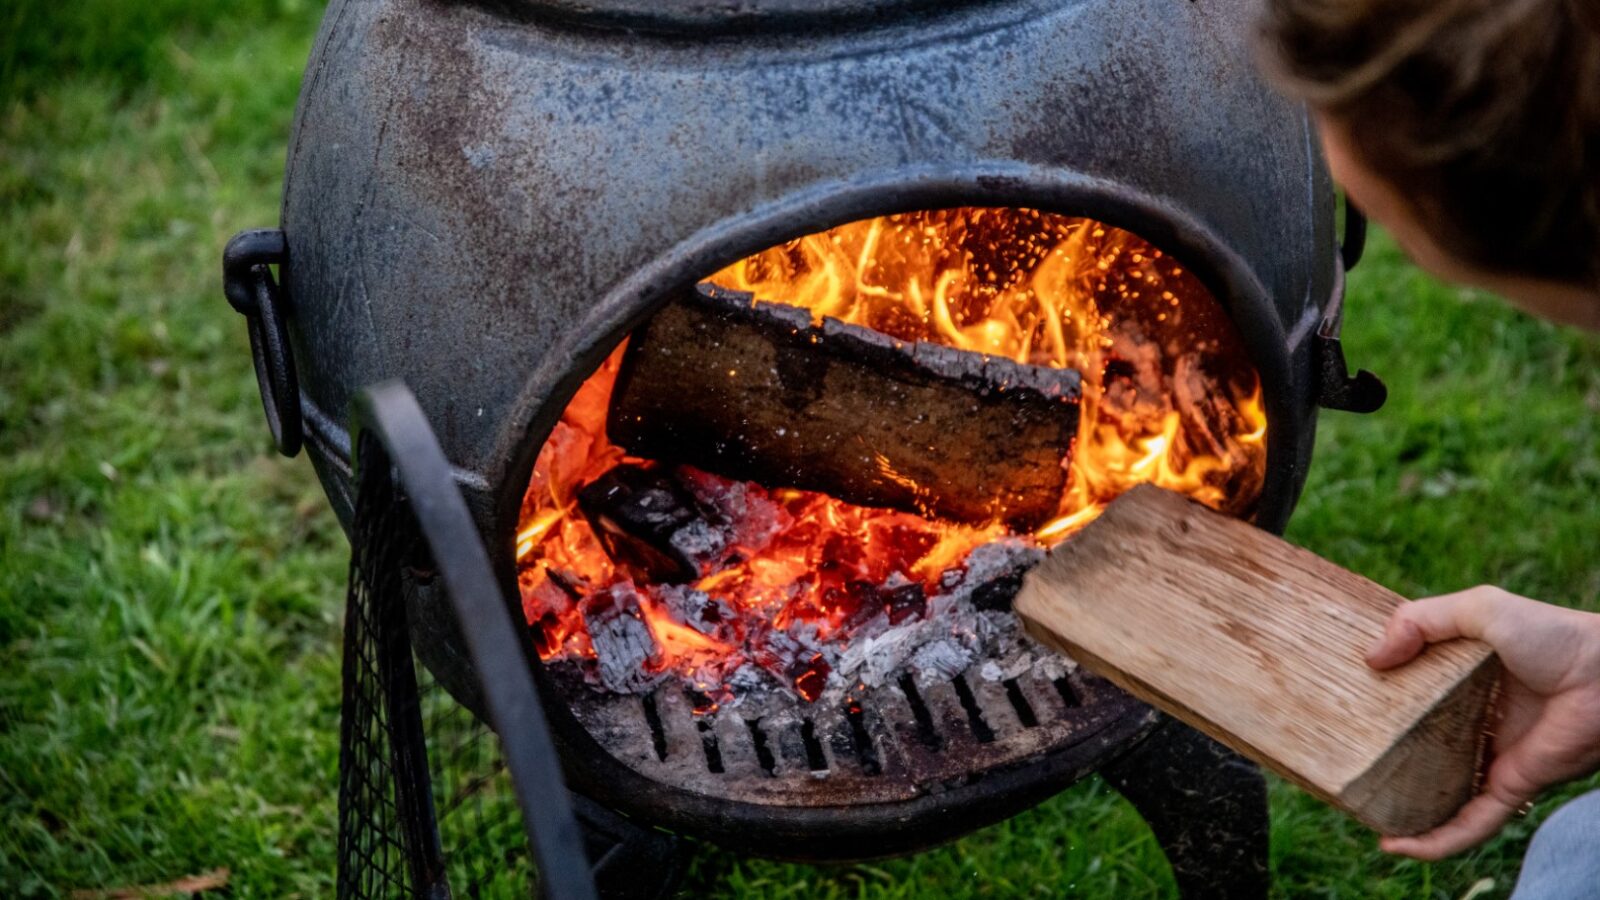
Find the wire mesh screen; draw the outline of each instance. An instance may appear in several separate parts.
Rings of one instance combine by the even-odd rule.
[[[362,434],[358,449],[361,460],[346,611],[339,791],[338,897],[345,898],[530,896],[534,880],[521,814],[495,734],[444,690],[412,656],[406,620],[405,583],[429,578],[425,547],[413,514],[397,492],[383,450],[370,435]]]
[[[474,714],[460,704],[426,674],[420,687],[433,773],[433,793],[448,879],[456,897],[501,897],[530,894],[536,877],[524,834],[521,813],[496,736]]]

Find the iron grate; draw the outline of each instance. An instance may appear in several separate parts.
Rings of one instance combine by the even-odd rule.
[[[805,806],[857,805],[899,801],[940,789],[953,780],[981,778],[985,772],[1023,764],[1057,748],[1085,740],[1126,712],[1128,699],[1109,684],[1081,670],[1051,677],[1035,671],[1000,680],[983,676],[981,663],[952,678],[923,680],[908,674],[876,688],[862,689],[837,708],[827,705],[807,706],[779,694],[706,713],[702,696],[670,684],[643,695],[607,694],[588,688],[575,668],[562,663],[550,667],[558,687],[579,720],[614,757],[643,775],[715,797],[766,804]]]

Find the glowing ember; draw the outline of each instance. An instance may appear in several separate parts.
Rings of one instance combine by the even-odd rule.
[[[1252,510],[1264,473],[1266,424],[1258,379],[1225,312],[1194,276],[1133,234],[1089,220],[1016,209],[966,208],[889,216],[854,222],[774,247],[715,273],[709,281],[893,335],[1009,357],[1019,362],[1077,369],[1084,375],[1080,427],[1057,517],[1023,540],[1051,544],[1091,522],[1111,499],[1138,482],[1153,482],[1239,516]],[[620,463],[643,464],[609,442],[604,426],[621,347],[580,388],[538,455],[523,507],[516,547],[525,612],[537,627],[542,658],[596,659],[583,608],[589,599],[625,584],[629,608],[619,613],[645,623],[651,640],[641,667],[650,678],[677,675],[714,697],[728,697],[730,677],[753,664],[809,702],[819,697],[859,627],[877,617],[896,626],[929,614],[927,605],[976,548],[1008,536],[1002,525],[959,525],[888,510],[858,507],[815,493],[736,482],[683,466],[670,471],[718,530],[705,552],[716,563],[690,585],[658,585],[610,557],[576,503],[577,492]],[[642,639],[643,631],[623,629],[616,634]]]

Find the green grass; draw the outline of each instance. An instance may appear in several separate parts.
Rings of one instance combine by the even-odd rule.
[[[78,888],[159,882],[227,865],[236,897],[324,896],[332,894],[339,620],[346,549],[307,464],[271,453],[248,365],[243,325],[219,296],[219,249],[232,230],[275,222],[284,144],[302,67],[315,26],[316,3],[269,0],[215,7],[190,0],[115,1],[28,2],[0,13],[0,575],[0,896],[54,896]],[[1353,363],[1377,370],[1391,385],[1390,405],[1375,416],[1325,415],[1310,483],[1291,530],[1294,540],[1413,596],[1489,582],[1554,601],[1600,609],[1600,342],[1530,320],[1481,295],[1442,286],[1417,273],[1381,237],[1353,280],[1346,345]],[[1092,780],[1008,822],[920,856],[850,867],[804,867],[707,852],[696,863],[684,896],[840,897],[1170,896],[1170,878],[1143,824],[1111,790]],[[1273,785],[1276,890],[1283,897],[1459,897],[1485,877],[1505,896],[1536,816],[1475,853],[1433,866],[1382,856],[1370,834],[1291,788]]]

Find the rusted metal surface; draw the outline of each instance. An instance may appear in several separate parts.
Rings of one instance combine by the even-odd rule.
[[[979,664],[949,680],[933,678],[857,690],[844,704],[803,704],[776,692],[696,715],[694,698],[676,685],[663,686],[648,696],[603,693],[588,687],[569,672],[559,677],[565,698],[587,729],[619,760],[644,776],[710,796],[769,805],[843,807],[903,801],[941,790],[950,783],[981,780],[989,771],[1025,763],[1051,751],[1072,747],[1141,705],[1092,674],[1075,671],[1051,678],[1033,671],[1005,681],[985,677]],[[654,715],[645,714],[646,701],[654,706]]]
[[[1262,522],[1281,526],[1303,479],[1310,444],[1315,370],[1308,348],[1337,265],[1330,189],[1303,112],[1275,97],[1250,70],[1248,3],[1165,1],[972,4],[930,18],[870,16],[853,26],[794,27],[711,41],[562,25],[476,6],[413,0],[334,1],[309,68],[291,149],[284,210],[293,334],[312,425],[342,421],[351,390],[393,376],[412,386],[463,473],[487,534],[501,536],[507,558],[514,511],[534,453],[571,392],[616,339],[675,287],[781,239],[869,214],[960,203],[1022,205],[1095,216],[1143,235],[1196,270],[1235,316],[1266,384],[1272,448]],[[311,452],[336,498],[342,476],[314,434]]]
[[[948,783],[980,780],[992,769],[1028,762],[1051,750],[1066,747],[1116,720],[1133,706],[1122,693],[1102,685],[1085,692],[1095,699],[1072,710],[1045,708],[1045,718],[1029,728],[1004,724],[1014,713],[1002,695],[979,706],[988,730],[980,741],[950,682],[922,683],[916,702],[928,708],[933,727],[927,742],[920,736],[903,689],[893,684],[865,691],[859,701],[867,741],[857,739],[844,709],[807,707],[775,697],[695,718],[681,691],[666,687],[653,695],[664,735],[665,756],[647,739],[652,733],[637,696],[604,695],[588,690],[571,696],[579,717],[594,732],[617,740],[617,757],[641,774],[715,797],[771,805],[819,807],[847,807],[903,801],[940,790]],[[969,692],[983,680],[974,670],[957,677]],[[764,758],[755,745],[757,730],[766,746]]]

